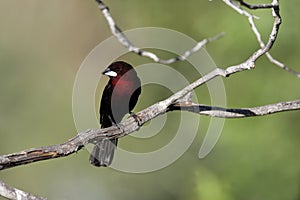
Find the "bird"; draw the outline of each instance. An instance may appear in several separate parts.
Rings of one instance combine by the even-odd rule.
[[[134,115],[132,111],[136,104],[141,93],[141,81],[136,72],[134,68],[129,64],[123,61],[116,61],[109,65],[101,74],[108,76],[109,80],[104,89],[101,100],[100,107],[100,120],[101,128],[106,128],[111,126],[116,125],[121,122],[122,118],[128,113]],[[111,165],[114,156],[114,152],[118,142],[118,138],[114,138],[112,139],[104,139],[96,143],[94,147],[90,156],[90,163],[95,166],[99,167],[101,166],[106,167]]]

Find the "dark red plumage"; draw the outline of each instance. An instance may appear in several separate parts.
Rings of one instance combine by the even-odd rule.
[[[110,78],[103,92],[100,107],[100,118],[101,128],[106,128],[121,122],[122,118],[128,113],[130,113],[136,104],[139,96],[141,92],[141,83],[139,78],[136,72],[131,65],[122,61],[118,61],[113,63],[107,68],[102,73]],[[96,166],[109,166],[112,162],[114,151],[118,141],[118,139],[112,139],[110,140],[103,140],[96,144],[90,157],[90,163]]]

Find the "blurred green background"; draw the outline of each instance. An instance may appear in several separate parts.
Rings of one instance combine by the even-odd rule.
[[[84,150],[65,158],[41,162],[6,170],[0,172],[0,179],[13,186],[35,194],[53,199],[180,199],[224,200],[235,199],[251,200],[256,199],[300,200],[300,134],[300,111],[295,111],[254,118],[227,120],[219,141],[209,156],[201,160],[197,157],[210,117],[200,117],[202,129],[187,152],[173,164],[161,170],[144,174],[128,174],[109,169],[92,167],[88,162],[89,152]],[[99,43],[111,35],[105,21],[94,0],[53,0],[49,1],[33,0],[0,0],[0,9],[0,154],[7,154],[30,148],[61,143],[74,136],[76,132],[72,114],[72,91],[76,73],[87,54]],[[224,31],[227,35],[220,40],[208,45],[207,50],[220,68],[243,62],[258,46],[246,20],[228,7],[221,1],[206,1],[190,0],[186,2],[176,0],[170,1],[106,0],[114,17],[123,30],[148,26],[169,28],[186,34],[197,40],[212,36]],[[226,88],[228,107],[250,107],[300,98],[300,80],[288,73],[269,63],[266,58],[261,58],[256,65],[256,69],[234,75],[224,80]],[[283,22],[278,39],[271,52],[276,58],[300,72],[298,56],[300,50],[298,1],[289,2],[281,1],[281,12]],[[147,99],[147,103],[139,102],[136,111],[169,95],[160,88],[152,87],[151,93],[143,93],[141,99]],[[265,40],[271,28],[272,19],[269,11],[254,11],[262,19],[257,21]],[[202,103],[210,104],[210,99],[204,88],[197,91]],[[133,64],[150,61],[131,54],[129,60]],[[182,62],[171,65],[179,70],[188,70]],[[166,141],[170,140],[170,134],[165,130],[167,137],[162,133],[157,136]],[[190,118],[200,118],[191,113]],[[170,113],[176,117],[180,113]],[[267,3],[271,1],[258,1]]]

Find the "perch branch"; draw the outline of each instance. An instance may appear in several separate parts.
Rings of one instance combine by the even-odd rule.
[[[0,181],[0,196],[2,196],[8,199],[15,200],[46,200],[46,198],[38,197],[23,191],[12,187],[4,183],[5,182]]]
[[[61,144],[37,148],[34,148],[11,154],[0,156],[0,170],[11,168],[17,166],[44,160],[68,156],[69,155],[78,152],[84,145],[98,141],[105,138],[109,139],[114,138],[119,138],[127,135],[139,129],[140,123],[144,123],[163,113],[176,110],[182,110],[213,117],[228,118],[252,117],[272,114],[274,113],[287,111],[300,110],[300,100],[290,101],[250,108],[229,109],[225,108],[200,105],[188,102],[172,103],[174,99],[178,99],[174,95],[163,101],[157,103],[145,109],[137,114],[139,120],[139,124],[133,117],[130,117],[126,120],[118,125],[103,129],[89,129],[76,135],[76,136]]]

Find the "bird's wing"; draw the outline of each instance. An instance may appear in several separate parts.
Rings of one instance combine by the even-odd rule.
[[[101,128],[104,128],[109,127],[116,123],[111,115],[111,92],[112,88],[110,84],[107,84],[103,92],[100,105],[100,120]]]

